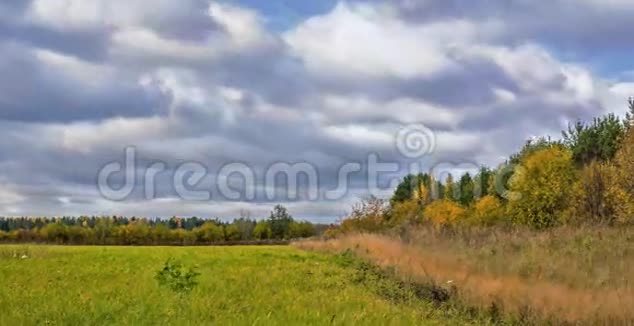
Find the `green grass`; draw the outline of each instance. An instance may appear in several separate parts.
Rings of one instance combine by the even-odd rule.
[[[355,281],[356,270],[340,262],[340,257],[304,252],[291,247],[85,247],[39,246],[0,246],[0,325],[111,325],[115,324],[142,325],[170,324],[183,325],[215,324],[220,325],[359,325],[465,324],[459,315],[453,315],[445,309],[434,309],[434,303],[414,298],[394,301],[372,288],[372,284]],[[180,295],[160,286],[154,278],[156,273],[171,256],[187,266],[194,266],[201,274],[198,285],[190,294]]]

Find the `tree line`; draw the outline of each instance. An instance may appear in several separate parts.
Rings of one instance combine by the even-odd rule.
[[[474,175],[466,173],[455,179],[450,173],[442,181],[429,174],[407,175],[400,184],[389,201],[370,198],[353,207],[351,214],[343,220],[339,228],[330,229],[328,233],[367,231],[373,232],[400,225],[423,224],[428,223],[438,227],[458,225],[467,226],[517,225],[538,229],[544,229],[565,224],[572,225],[590,224],[617,225],[631,224],[634,220],[634,127],[634,100],[629,100],[629,111],[623,120],[611,113],[588,121],[578,121],[569,125],[560,139],[555,140],[547,136],[527,141],[521,149],[496,168],[483,167]]]
[[[25,217],[13,218],[0,218],[0,243],[37,243],[93,245],[199,245],[254,242],[272,242],[316,236],[326,226],[296,220],[290,215],[285,207],[278,205],[273,210],[268,218],[259,221],[248,217],[241,217],[227,223],[217,219],[211,220],[195,217],[185,218],[173,217],[169,219],[126,217],[69,217],[49,218],[45,217],[29,218]]]

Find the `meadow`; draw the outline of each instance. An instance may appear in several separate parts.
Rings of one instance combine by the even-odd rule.
[[[130,247],[5,245],[0,247],[0,325],[152,325],[161,324],[184,325],[300,325],[369,325],[482,324],[482,320],[466,318],[459,312],[439,308],[435,303],[418,297],[409,289],[388,279],[364,274],[359,278],[359,270],[344,256],[303,251],[289,246],[182,247]],[[155,276],[169,258],[176,259],[185,266],[192,267],[199,273],[198,284],[190,293],[178,293],[159,285]]]
[[[451,288],[447,301],[463,307],[471,307],[501,322],[516,324],[633,325],[634,287],[634,276],[631,272],[634,268],[634,227],[585,227],[581,228],[561,227],[543,231],[514,228],[467,228],[439,229],[431,227],[419,227],[383,234],[352,234],[325,241],[306,241],[295,243],[297,247],[315,252],[330,253],[348,252],[385,270],[393,270],[393,277],[411,283]]]

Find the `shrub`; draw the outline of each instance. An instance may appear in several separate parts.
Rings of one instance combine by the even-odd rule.
[[[441,200],[435,201],[430,204],[425,208],[424,213],[425,218],[431,221],[435,226],[439,226],[451,224],[459,220],[465,216],[465,211],[462,207],[452,201],[446,200]]]
[[[158,282],[160,286],[166,287],[175,292],[182,293],[188,293],[198,284],[196,279],[200,274],[196,272],[193,268],[185,268],[184,266],[170,258],[165,263],[162,269],[156,273],[155,278]]]
[[[514,173],[509,183],[510,189],[516,195],[509,201],[508,210],[515,223],[532,227],[538,229],[542,229],[559,224],[564,211],[567,207],[567,202],[575,177],[575,173],[571,153],[564,148],[555,146],[554,147],[538,150],[528,155],[520,161],[520,169]]]
[[[388,212],[388,207],[385,201],[374,197],[369,198],[364,200],[360,203],[353,206],[351,214],[346,218],[345,218],[341,224],[341,230],[343,233],[356,232],[378,232],[386,228],[385,218]]]
[[[473,209],[471,215],[469,219],[470,224],[476,225],[489,226],[499,223],[503,221],[505,216],[504,207],[501,202],[496,196],[489,195],[480,199],[474,204]]]

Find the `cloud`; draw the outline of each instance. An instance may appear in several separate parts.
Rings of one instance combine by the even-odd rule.
[[[630,2],[557,1],[550,6],[527,1],[342,1],[327,13],[293,19],[299,23],[282,31],[268,30],[267,17],[236,2],[162,1],[85,0],[7,1],[0,4],[0,172],[0,215],[118,214],[156,216],[187,215],[230,218],[246,207],[262,218],[274,203],[283,201],[297,216],[332,221],[341,216],[353,201],[368,194],[367,167],[350,177],[350,189],[340,201],[267,200],[264,189],[284,187],[264,184],[264,171],[274,163],[310,163],[318,172],[322,190],[337,186],[339,167],[352,161],[366,164],[370,153],[378,154],[382,162],[399,162],[400,171],[381,177],[382,185],[403,174],[413,160],[402,156],[396,149],[394,135],[406,124],[421,122],[436,133],[435,153],[416,161],[428,169],[442,162],[454,166],[467,163],[494,165],[519,147],[529,135],[557,135],[567,122],[609,112],[623,113],[625,99],[633,89],[628,67],[614,76],[602,76],[590,63],[600,48],[610,52],[629,47],[610,35],[621,35],[628,40]],[[171,181],[177,168],[185,161],[203,163],[209,173],[200,186],[211,190],[225,164],[238,162],[252,167],[256,174],[256,198],[252,201],[230,201],[215,194],[212,201],[195,202],[179,199]],[[167,169],[157,177],[157,199],[144,199],[141,176],[135,180],[138,188],[126,202],[109,202],[100,195],[95,183],[100,168],[111,162],[122,162],[125,147],[136,147],[139,176],[153,163],[163,162]],[[307,193],[307,182],[301,181],[300,193]],[[612,14],[613,27],[603,15]],[[239,181],[235,188],[245,190]],[[544,21],[532,19],[540,14]]]

